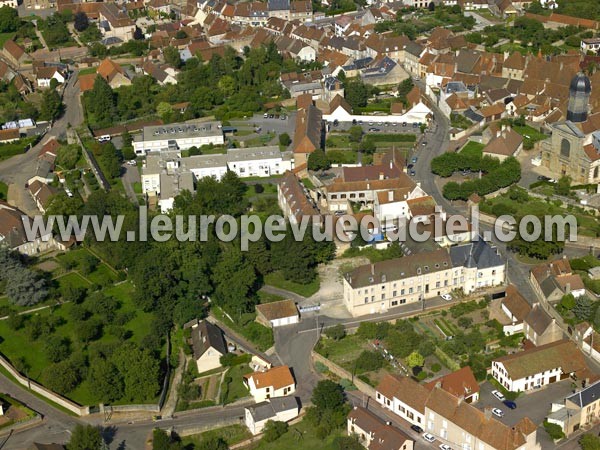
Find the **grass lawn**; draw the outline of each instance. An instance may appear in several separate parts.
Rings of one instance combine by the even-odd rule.
[[[0,199],[5,200],[7,200],[8,187],[7,184],[4,183],[0,181]]]
[[[316,349],[317,352],[336,364],[340,365],[348,370],[352,370],[355,361],[363,350],[364,348],[365,340],[355,334],[351,334],[338,341],[327,338],[322,338],[319,343]]]
[[[85,248],[78,248],[80,249],[73,250],[56,256],[56,260],[63,265],[67,265],[70,264],[75,266],[79,265],[82,260],[87,256],[92,254]]]
[[[241,425],[232,425],[226,427],[210,430],[199,434],[188,436],[182,439],[182,444],[187,449],[189,444],[195,448],[200,446],[203,441],[213,438],[221,438],[230,446],[245,440],[251,437],[251,434],[245,426]]]
[[[72,272],[67,274],[56,279],[58,283],[60,288],[63,288],[67,286],[88,288],[92,284],[76,272]]]
[[[0,47],[3,47],[5,42],[10,39],[12,39],[15,33],[11,32],[7,33],[0,33]]]
[[[483,144],[473,141],[469,141],[460,151],[461,154],[468,155],[480,156],[482,155],[482,151],[485,146]]]
[[[142,186],[141,182],[134,182],[132,186],[133,186],[133,189],[136,194],[142,194]]]
[[[84,68],[79,70],[79,75],[83,75],[96,73],[97,72],[97,68],[95,67],[90,67],[88,68]]]
[[[515,131],[523,136],[527,136],[531,141],[536,142],[546,139],[548,136],[544,134],[532,127],[527,125],[525,126],[512,126]]]
[[[265,276],[265,283],[278,288],[290,291],[305,297],[309,297],[318,292],[320,285],[320,279],[317,277],[311,282],[307,284],[302,284],[287,280],[283,276],[281,272],[274,272]]]
[[[351,144],[350,145],[349,135],[345,134],[330,134],[326,140],[326,148],[350,148]]]
[[[264,326],[254,321],[247,323],[242,326],[238,321],[236,316],[232,319],[236,321],[231,321],[221,308],[214,306],[210,310],[214,317],[218,320],[231,328],[238,333],[243,336],[255,345],[258,350],[265,351],[274,345],[273,330]]]
[[[4,338],[0,344],[0,351],[12,362],[22,357],[29,368],[27,376],[41,383],[41,376],[45,367],[49,366],[51,363],[46,356],[44,337],[34,340],[30,339],[25,329],[13,330],[8,327],[7,321],[0,321],[0,335]],[[132,302],[131,295],[134,289],[131,283],[127,282],[107,289],[103,292],[121,302],[120,312],[136,311],[135,316],[123,326],[126,330],[130,330],[132,334],[131,339],[139,344],[148,331],[147,325],[151,320],[151,314],[139,311]],[[71,318],[70,311],[74,305],[70,304],[64,304],[53,308],[46,309],[36,313],[43,317],[50,315],[62,319],[63,324],[56,327],[53,334],[67,338],[72,342],[71,347],[74,352],[80,351],[87,352],[86,346],[79,340],[76,333],[78,324]],[[94,405],[98,400],[94,394],[94,387],[84,380],[73,392],[67,393],[67,397],[81,404]],[[105,334],[98,341],[103,342],[114,342],[118,338]],[[80,275],[73,273],[60,278],[59,281],[67,277],[74,278]]]
[[[0,144],[0,161],[7,159],[19,154],[23,154],[29,146],[31,144],[35,141],[36,137],[32,137],[28,138],[24,138],[10,143]]]
[[[114,283],[117,279],[117,275],[113,271],[112,269],[108,267],[105,263],[100,263],[94,271],[87,276],[88,279],[94,283],[104,286]]]
[[[329,159],[332,164],[357,164],[357,152],[352,150],[328,150],[326,153]]]
[[[252,373],[252,369],[247,364],[243,364],[230,368],[225,376],[223,385],[221,387],[221,403],[225,405],[232,403],[239,399],[243,398],[249,395],[249,391],[243,383],[243,375]]]
[[[258,291],[258,295],[260,299],[261,304],[274,302],[284,300],[285,298],[278,295],[269,293],[264,291]]]
[[[268,443],[262,440],[256,445],[247,447],[253,450],[287,450],[295,448],[300,448],[303,450],[336,450],[340,447],[334,442],[336,438],[347,434],[342,429],[334,431],[326,439],[321,439],[316,436],[316,428],[304,420],[297,424],[290,426],[287,432],[274,442]]]

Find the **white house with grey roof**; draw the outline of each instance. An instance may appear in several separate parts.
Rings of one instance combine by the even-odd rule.
[[[254,436],[262,432],[266,424],[269,420],[274,421],[287,422],[297,417],[300,409],[296,397],[291,396],[285,397],[276,397],[245,408],[245,424]]]
[[[144,127],[141,134],[134,137],[133,144],[134,150],[137,155],[144,155],[151,152],[156,152],[180,150],[186,150],[192,147],[200,148],[204,145],[223,145],[225,141],[221,127],[218,122],[198,122],[194,123],[177,123],[165,125],[151,126]]]
[[[198,372],[201,373],[212,370],[221,366],[220,358],[228,352],[223,332],[219,327],[205,320],[203,321],[195,321],[186,325],[191,325],[191,336],[194,360],[196,361]]]
[[[600,421],[600,381],[598,381],[568,396],[564,399],[564,403],[553,403],[551,407],[551,412],[547,418],[548,422],[556,424],[560,426],[567,437],[578,430],[583,427]]]
[[[239,149],[228,149],[226,157],[228,169],[234,172],[240,177],[268,177],[274,175],[281,175],[293,168],[292,157],[291,152],[281,152],[278,146],[268,146]]]
[[[460,280],[462,289],[466,293],[470,293],[476,290],[488,287],[503,285],[506,279],[506,263],[500,256],[496,247],[492,246],[480,238],[479,240],[465,244],[451,247],[449,251],[453,266],[462,268]]]

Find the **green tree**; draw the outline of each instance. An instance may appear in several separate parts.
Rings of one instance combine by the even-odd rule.
[[[17,9],[9,6],[2,6],[0,9],[0,33],[6,33],[13,32],[17,31],[21,21],[19,20]]]
[[[325,409],[337,410],[343,406],[344,402],[344,392],[342,386],[330,380],[320,380],[313,391],[312,398],[312,402],[315,407],[320,410],[327,410]]]
[[[291,143],[291,139],[288,133],[283,133],[279,135],[279,141],[280,145],[287,147]]]
[[[233,312],[242,307],[242,312],[251,310],[250,309],[254,302],[249,298],[256,280],[256,274],[254,268],[247,260],[244,254],[236,246],[229,246],[223,253],[220,260],[215,267],[213,275],[213,281],[216,285],[215,296],[216,303],[224,307],[229,311]]]
[[[62,113],[64,106],[60,97],[57,91],[52,89],[45,89],[42,95],[42,101],[40,109],[40,118],[47,120],[54,120],[59,117]]]
[[[564,437],[564,433],[559,425],[546,421],[545,420],[543,424],[546,431],[553,440],[555,440],[560,439]]]
[[[570,192],[571,180],[572,179],[568,176],[562,176],[558,181],[556,184],[555,189],[556,194],[564,196],[568,196]]]
[[[57,164],[65,169],[70,170],[74,169],[81,155],[81,149],[79,145],[69,145],[65,146],[61,146],[58,151],[57,159],[56,160]]]
[[[82,11],[80,11],[75,14],[74,19],[74,27],[76,31],[81,32],[85,30],[89,27],[89,21],[88,17],[86,13]]]
[[[68,338],[60,337],[62,336],[53,335],[46,340],[44,344],[45,353],[50,361],[56,363],[69,357],[71,352],[70,347],[70,342]]]
[[[81,381],[80,374],[74,367],[70,360],[65,360],[50,365],[44,368],[42,374],[42,378],[45,386],[58,393],[64,395],[72,391]]]
[[[222,437],[209,437],[211,438],[203,439],[200,444],[195,447],[195,450],[228,450],[229,447]]]
[[[361,80],[354,80],[346,84],[345,89],[345,97],[349,104],[354,108],[363,107],[367,105],[369,95],[367,87]]]
[[[114,365],[119,370],[120,376],[124,384],[124,394],[123,399],[132,402],[144,402],[153,400],[160,388],[159,379],[159,363],[153,355],[147,350],[143,350],[133,344],[130,344],[121,346],[111,359]]]
[[[593,434],[586,433],[579,438],[578,442],[582,450],[600,450],[600,438]]]
[[[576,303],[575,297],[570,293],[565,295],[561,298],[560,305],[564,308],[568,310],[571,310],[575,307]]]
[[[359,142],[362,140],[363,134],[363,130],[361,126],[358,125],[350,127],[349,132],[349,138],[351,142]]]
[[[68,450],[100,450],[104,447],[104,442],[101,435],[100,428],[88,425],[77,424],[73,430],[69,441],[66,446]]]
[[[464,316],[459,318],[457,322],[459,326],[465,329],[470,328],[473,323],[473,319],[469,317]]]
[[[111,125],[116,116],[116,106],[114,94],[109,84],[100,76],[96,76],[92,90],[84,94],[84,97],[87,111],[93,115],[93,123],[99,127],[106,127]]]
[[[163,119],[170,116],[173,112],[173,108],[172,107],[169,103],[165,102],[160,102],[157,106],[156,110],[158,115]]]
[[[363,350],[359,355],[355,362],[355,366],[358,372],[374,371],[379,369],[383,367],[385,360],[382,354],[378,352]]]
[[[112,362],[100,358],[96,358],[91,361],[88,378],[89,383],[94,387],[94,393],[98,401],[106,403],[111,403],[122,398],[124,388],[120,373]]]
[[[178,49],[175,47],[168,46],[168,47],[163,48],[163,55],[166,63],[176,68],[181,68],[182,62]]]
[[[313,171],[326,170],[330,168],[331,164],[325,152],[321,149],[317,149],[309,155],[307,163],[308,169]]]
[[[584,295],[577,298],[575,306],[572,310],[577,319],[581,321],[590,319],[592,311],[592,302],[589,297]]]
[[[416,351],[414,351],[406,358],[406,362],[411,368],[414,367],[422,367],[424,363],[424,358],[421,354]]]
[[[325,335],[330,338],[337,341],[342,339],[346,336],[346,332],[345,328],[343,324],[338,324],[333,326],[326,329],[325,331]]]
[[[280,438],[284,434],[288,431],[288,425],[286,422],[269,420],[265,425],[263,432],[263,440],[266,442],[273,442]]]

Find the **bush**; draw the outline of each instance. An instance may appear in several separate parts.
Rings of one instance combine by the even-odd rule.
[[[230,367],[242,364],[247,364],[251,361],[252,357],[250,354],[246,354],[238,355],[234,353],[227,353],[220,358],[221,365],[226,367]]]
[[[288,424],[285,422],[277,421],[273,421],[269,420],[266,424],[263,433],[263,439],[267,442],[273,442],[280,438],[284,434],[288,431]]]
[[[264,187],[260,184],[255,184],[254,186],[254,190],[256,194],[260,194],[264,192]]]
[[[346,332],[345,328],[342,324],[338,324],[325,330],[325,335],[329,338],[337,341],[342,339],[346,336]]]
[[[383,367],[385,360],[381,353],[364,350],[360,354],[356,360],[355,365],[357,372],[364,372],[377,370]]]
[[[564,433],[559,425],[552,423],[551,423],[546,420],[543,424],[546,431],[553,440],[557,440],[562,438],[565,436]]]
[[[442,368],[440,364],[439,363],[435,363],[431,365],[431,371],[435,373],[438,373]]]

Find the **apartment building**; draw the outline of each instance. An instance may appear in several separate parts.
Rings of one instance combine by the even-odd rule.
[[[361,266],[345,274],[343,284],[345,306],[354,317],[388,311],[393,308],[405,304],[419,302],[445,294],[460,288],[467,294],[481,288],[502,285],[505,280],[505,265],[496,250],[483,240],[478,241],[456,246],[450,248],[412,254],[396,259]]]
[[[566,397],[563,404],[552,404],[551,411],[547,418],[548,422],[556,424],[560,426],[567,437],[568,437],[583,427],[595,424],[600,420],[600,380],[585,388],[578,391]]]
[[[204,145],[224,145],[224,136],[220,124],[216,122],[198,122],[196,123],[175,123],[167,125],[151,126],[144,127],[141,134],[135,136],[133,143],[134,150],[137,155],[144,155],[150,152],[160,152],[178,150],[186,150],[192,147],[199,148]]]

